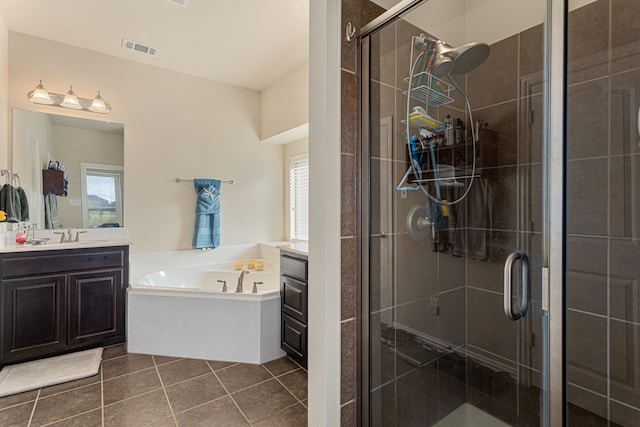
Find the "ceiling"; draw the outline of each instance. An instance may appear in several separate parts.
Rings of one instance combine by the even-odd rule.
[[[0,15],[10,30],[92,50],[130,60],[255,90],[262,90],[308,59],[309,29],[309,0],[188,0],[185,8],[165,0],[0,0]],[[159,48],[159,55],[153,57],[120,47],[124,38]]]

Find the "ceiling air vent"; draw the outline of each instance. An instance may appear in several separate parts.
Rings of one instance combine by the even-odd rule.
[[[166,0],[167,2],[186,8],[187,4],[188,4],[188,0]]]
[[[155,56],[159,54],[159,49],[154,47],[137,42],[123,38],[122,41],[122,47],[126,49],[133,50],[145,54],[152,56]]]

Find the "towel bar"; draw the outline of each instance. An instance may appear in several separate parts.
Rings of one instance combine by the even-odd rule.
[[[192,182],[195,180],[191,179],[188,179],[176,178],[175,182],[177,183],[186,182]],[[219,182],[233,185],[234,185],[234,180],[222,180]]]

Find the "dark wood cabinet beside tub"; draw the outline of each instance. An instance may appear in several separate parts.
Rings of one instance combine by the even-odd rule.
[[[41,358],[99,346],[111,345],[125,341],[125,290],[128,278],[128,246],[111,246],[96,248],[83,248],[4,253],[0,255],[0,366]]]
[[[281,251],[280,264],[281,279],[280,283],[281,301],[281,347],[289,356],[303,367],[307,368],[307,328],[308,316],[307,312],[308,302],[307,292],[308,282],[308,260],[306,256],[293,252]]]

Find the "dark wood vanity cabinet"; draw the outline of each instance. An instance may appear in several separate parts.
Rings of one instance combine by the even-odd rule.
[[[281,251],[280,268],[281,278],[280,282],[281,304],[281,347],[289,356],[303,367],[307,368],[307,329],[308,315],[307,311],[308,303],[307,291],[308,285],[308,261],[306,256],[291,252]]]
[[[0,366],[98,346],[125,342],[125,291],[128,274],[128,246],[115,246],[111,247],[4,253],[0,255],[0,310],[1,332],[0,347]]]

